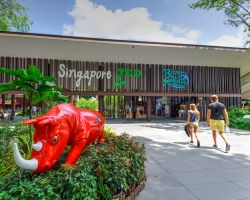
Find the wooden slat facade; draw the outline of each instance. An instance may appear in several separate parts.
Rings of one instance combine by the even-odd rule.
[[[54,77],[58,80],[58,84],[70,91],[80,91],[84,92],[95,91],[120,92],[146,92],[169,93],[201,93],[208,94],[206,93],[227,94],[241,94],[240,79],[240,68],[211,67],[168,65],[149,64],[121,63],[110,63],[96,62],[63,60],[41,59],[21,58],[5,57],[1,57],[0,66],[5,68],[14,69],[26,68],[29,64],[37,65],[44,75],[49,75]],[[111,71],[113,77],[109,80],[105,79],[103,88],[100,88],[98,79],[92,79],[90,87],[88,84],[88,79],[82,79],[81,82],[80,87],[75,87],[76,78],[61,78],[58,76],[59,64],[64,64],[69,69],[76,69],[76,71],[80,71],[91,70],[98,71],[100,67],[105,71]],[[182,89],[163,87],[163,69],[166,68],[186,72],[190,78],[190,83],[186,88]],[[122,79],[127,80],[127,84],[118,87],[114,87],[114,83],[117,76],[116,68],[123,68],[132,70],[137,69],[141,70],[142,74],[140,77],[126,77]],[[14,78],[2,73],[0,73],[0,82],[8,82]]]
[[[158,96],[181,97],[201,97],[206,100],[212,94],[217,94],[223,98],[219,99],[228,106],[239,105],[241,100],[240,68],[234,68],[217,67],[207,66],[185,66],[181,65],[134,63],[123,63],[101,62],[79,61],[50,59],[11,57],[0,57],[0,67],[11,69],[17,69],[26,68],[29,64],[37,65],[44,75],[56,77],[57,83],[64,88],[67,94],[93,95],[138,96]],[[88,85],[88,79],[81,79],[79,87],[76,87],[77,78],[61,78],[58,74],[60,64],[64,64],[69,69],[79,71],[91,70],[96,71],[101,70],[106,72],[110,70],[112,75],[111,79],[97,79],[93,78],[90,85]],[[164,76],[163,69],[167,69],[181,71],[185,72],[189,77],[189,84],[183,89],[174,88],[163,86],[163,80]],[[124,68],[127,70],[132,70],[139,69],[141,72],[141,77],[136,77],[132,76],[128,77],[123,76],[122,80],[127,81],[127,84],[115,87],[114,83],[118,75],[117,68]],[[11,81],[14,78],[12,77],[0,72],[0,82],[2,83]]]

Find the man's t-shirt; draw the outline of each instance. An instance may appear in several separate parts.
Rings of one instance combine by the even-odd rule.
[[[209,118],[216,120],[223,120],[224,118],[223,112],[225,108],[225,105],[221,103],[217,102],[212,102],[214,103],[209,104],[208,109],[211,109],[211,117]]]

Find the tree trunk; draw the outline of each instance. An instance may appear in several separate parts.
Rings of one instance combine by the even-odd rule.
[[[22,107],[23,105],[22,115],[24,118],[25,114],[25,104],[26,106],[25,101],[25,95],[23,95],[23,102],[21,103],[23,103]]]
[[[29,145],[31,149],[32,146],[32,127],[30,123],[29,127],[30,125],[30,138]],[[32,119],[32,106],[30,102],[29,103],[30,115],[30,119]]]
[[[27,103],[29,103],[30,115],[30,119],[32,119],[32,100],[33,94],[32,92],[29,98],[29,102]],[[32,148],[32,127],[30,124],[30,136],[29,147]]]

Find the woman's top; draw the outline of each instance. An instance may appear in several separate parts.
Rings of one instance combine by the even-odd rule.
[[[181,113],[185,113],[185,110],[180,110],[177,112]]]
[[[188,112],[190,115],[190,122],[198,122],[198,116],[200,115],[199,111],[197,111],[197,115],[196,113],[195,115],[193,110],[189,110]]]

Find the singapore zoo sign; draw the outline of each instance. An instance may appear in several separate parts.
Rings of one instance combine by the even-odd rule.
[[[108,72],[103,71],[85,70],[84,72],[82,71],[77,71],[74,69],[68,69],[64,64],[60,64],[58,74],[60,78],[76,78],[76,87],[79,87],[82,79],[88,79],[88,86],[92,85],[91,84],[91,80],[94,78],[98,79],[102,79],[106,78],[107,79],[111,79],[112,76],[111,71],[106,71]]]
[[[89,87],[90,86],[93,79],[107,79],[107,80],[111,79],[114,75],[111,71],[93,70],[78,71],[75,69],[69,69],[64,65],[66,64],[60,64],[59,67],[58,76],[61,78],[72,78],[76,79],[75,83],[76,87],[80,87],[80,84],[83,79],[88,79],[87,83]],[[187,73],[183,71],[176,70],[172,70],[164,67],[163,72],[162,87],[170,87],[174,88],[183,89],[189,84],[189,77]],[[137,78],[141,77],[142,73],[141,70],[136,68],[132,69],[120,68],[116,68],[115,72],[114,87],[118,87],[127,84],[127,79],[125,78],[129,78],[132,77]]]
[[[111,79],[112,75],[112,72],[110,71],[103,71],[99,70],[97,71],[93,70],[77,71],[74,69],[68,69],[64,64],[60,64],[59,67],[58,76],[61,78],[75,78],[76,80],[76,87],[79,87],[82,79],[87,79],[88,81],[88,86],[92,85],[91,84],[91,80],[94,79]],[[114,85],[116,87],[127,84],[127,81],[123,79],[126,77],[132,77],[132,76],[136,77],[140,77],[141,75],[141,70],[137,69],[133,70],[122,68],[117,68],[116,71],[118,74],[115,80]]]

